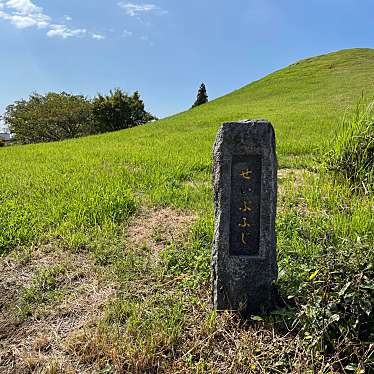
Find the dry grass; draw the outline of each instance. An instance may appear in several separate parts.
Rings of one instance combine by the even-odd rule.
[[[2,311],[0,315],[0,373],[52,373],[56,372],[77,373],[84,373],[79,361],[74,361],[68,354],[64,346],[64,341],[75,332],[90,324],[94,325],[97,317],[101,315],[104,306],[108,299],[112,297],[114,293],[113,285],[101,285],[95,273],[92,262],[88,255],[81,253],[64,252],[54,248],[42,247],[32,252],[26,264],[13,256],[5,257],[0,264],[0,276]],[[20,313],[25,302],[22,298],[22,291],[31,286],[32,281],[39,272],[56,265],[63,265],[64,271],[59,280],[58,286],[62,294],[57,300],[45,301],[36,305],[28,305],[29,309],[26,315]]]
[[[308,368],[308,355],[302,347],[298,339],[285,333],[278,332],[271,326],[264,323],[243,322],[237,315],[226,313],[217,316],[213,315],[216,319],[214,323],[208,320],[189,322],[194,322],[180,344],[181,351],[172,364],[165,372],[172,373],[200,372],[219,373],[283,373],[292,368],[293,373],[304,373]]]
[[[188,230],[196,219],[194,215],[181,211],[168,208],[150,208],[148,209],[143,209],[130,223],[128,229],[128,239],[134,246],[145,246],[158,253],[166,244],[184,237],[188,234]]]
[[[278,169],[278,196],[277,209],[279,216],[288,209],[285,201],[289,199],[289,196],[297,196],[297,211],[302,215],[306,215],[311,213],[307,206],[304,198],[300,192],[301,191],[306,179],[313,173],[306,169],[297,169],[289,168],[285,169]]]
[[[87,253],[66,251],[51,245],[46,245],[28,250],[21,250],[0,260],[0,373],[95,373],[107,363],[115,360],[117,342],[113,340],[114,336],[104,338],[97,335],[97,322],[101,320],[107,305],[114,300],[117,286],[114,282],[108,284],[108,276],[105,281],[98,275],[106,269],[98,269],[94,262],[94,258]],[[186,237],[195,217],[184,212],[167,208],[144,210],[130,222],[127,232],[126,246],[132,250],[146,245],[154,255],[163,250],[166,244]],[[59,292],[59,298],[29,304],[23,300],[23,290],[32,288],[37,275],[46,270],[55,267],[63,269],[57,274],[56,287]],[[147,289],[152,293],[153,288],[148,286],[142,289]],[[175,283],[169,283],[170,288]]]
[[[219,374],[234,373],[306,373],[310,368],[310,358],[298,338],[289,333],[276,330],[273,325],[263,322],[243,321],[236,314],[224,313],[218,315],[211,310],[209,296],[209,287],[205,287],[194,295],[199,298],[199,302],[194,303],[185,299],[183,302],[187,318],[183,324],[183,328],[179,335],[175,337],[163,335],[162,331],[153,333],[152,340],[157,342],[157,349],[151,346],[148,340],[137,341],[135,335],[130,332],[127,324],[123,323],[118,329],[112,330],[102,326],[83,330],[69,341],[69,348],[72,354],[78,355],[83,362],[88,363],[96,362],[96,373],[106,368],[112,373],[215,373]],[[140,317],[153,312],[152,305],[142,304],[144,310],[139,311]],[[174,297],[176,303],[182,300],[175,293]],[[165,284],[165,293],[173,293]]]
[[[211,307],[209,278],[201,278],[196,287],[192,281],[196,274],[191,270],[182,269],[180,273],[174,273],[175,269],[169,269],[164,261],[175,255],[177,260],[186,260],[186,266],[193,266],[194,258],[187,262],[191,226],[197,221],[195,216],[169,208],[142,210],[128,225],[123,246],[119,246],[106,267],[98,269],[89,254],[66,252],[47,246],[22,255],[5,257],[0,264],[0,299],[2,306],[0,317],[0,373],[65,373],[69,374],[108,373],[114,374],[131,373],[218,373],[313,373],[316,366],[320,373],[339,372],[321,357],[317,358],[308,352],[300,339],[294,332],[269,321],[242,320],[235,314],[225,313],[217,314]],[[64,270],[58,277],[58,287],[64,291],[62,297],[33,307],[28,317],[20,320],[16,307],[21,301],[22,289],[29,287],[36,274],[41,270],[60,263]],[[289,189],[298,190],[297,184],[302,183],[307,171],[289,170],[280,170],[279,179]],[[106,273],[105,281],[99,277],[99,273]]]
[[[305,169],[285,168],[283,169],[279,169],[278,172],[278,181],[280,186],[280,190],[279,193],[281,194],[284,192],[281,186],[285,183],[293,184],[295,188],[301,187],[305,176],[311,173],[311,172]]]

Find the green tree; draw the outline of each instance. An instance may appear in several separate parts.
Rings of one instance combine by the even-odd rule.
[[[115,131],[132,127],[148,122],[156,118],[149,113],[145,111],[144,104],[137,91],[130,96],[120,89],[117,88],[108,95],[103,95],[99,94],[92,100],[94,118],[96,127],[99,132]]]
[[[208,97],[205,84],[203,83],[202,82],[199,88],[196,100],[193,105],[192,108],[204,104],[208,102]]]
[[[20,100],[7,107],[5,113],[2,117],[17,142],[25,144],[32,143],[55,141],[87,135],[129,128],[148,122],[156,118],[144,110],[144,104],[136,90],[130,97],[120,89],[116,89],[108,95],[104,96],[100,94],[91,101],[82,96],[65,93],[49,93],[45,96],[34,93],[26,100]]]
[[[93,126],[92,117],[91,104],[84,96],[68,94],[64,92],[60,93],[54,93],[50,92],[44,96],[36,93],[31,94],[29,99],[17,101],[13,104],[8,106],[3,117],[5,124],[8,126],[16,141],[24,144],[33,143],[55,141],[91,134],[96,131]]]

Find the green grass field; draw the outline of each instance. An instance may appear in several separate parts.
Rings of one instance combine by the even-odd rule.
[[[369,259],[374,243],[373,216],[374,198],[369,195],[353,195],[347,185],[337,183],[327,174],[316,172],[319,156],[327,151],[345,113],[351,111],[362,94],[372,95],[374,91],[374,49],[352,49],[303,60],[205,105],[147,125],[118,132],[55,143],[0,148],[2,163],[0,186],[0,250],[4,261],[30,270],[30,275],[10,297],[1,300],[11,319],[24,326],[31,321],[49,320],[52,309],[75,293],[71,278],[82,258],[92,267],[82,273],[83,280],[94,277],[104,290],[107,284],[115,290],[97,309],[95,322],[61,337],[64,344],[44,353],[45,359],[19,357],[17,364],[38,372],[96,372],[100,373],[131,372],[311,372],[316,368],[322,372],[343,372],[341,368],[368,366],[374,355],[358,341],[357,353],[340,362],[341,342],[337,339],[335,348],[314,332],[324,330],[326,322],[321,319],[316,307],[318,294],[308,281],[310,274],[318,270],[320,282],[336,282],[329,278],[334,269],[339,273],[337,287],[344,284],[344,272],[352,271],[352,283],[360,263]],[[210,248],[213,226],[213,201],[211,186],[211,152],[216,132],[224,121],[264,117],[272,122],[276,131],[280,176],[277,228],[281,295],[294,301],[298,312],[297,329],[287,333],[278,320],[244,323],[227,314],[217,316],[210,308],[209,290]],[[151,242],[160,244],[157,254],[150,244],[135,242],[129,233],[135,218],[140,217],[140,231],[153,227]],[[182,217],[190,217],[188,229],[166,234],[163,219],[170,227]],[[59,297],[45,298],[46,291]],[[303,306],[311,307],[303,317]]]

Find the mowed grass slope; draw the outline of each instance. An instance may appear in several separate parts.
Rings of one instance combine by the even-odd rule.
[[[111,231],[131,214],[142,201],[158,205],[172,205],[199,211],[211,211],[212,207],[210,183],[211,161],[211,150],[216,132],[222,122],[250,118],[268,118],[274,125],[276,130],[278,155],[281,167],[301,167],[310,165],[314,155],[327,144],[337,130],[340,119],[347,108],[357,101],[362,92],[370,93],[374,92],[374,49],[353,49],[330,54],[301,61],[208,104],[158,122],[124,131],[57,143],[5,148],[0,150],[2,165],[0,185],[0,252],[8,251],[20,244],[41,239],[57,237],[78,244],[87,242],[91,235],[103,230]],[[187,182],[193,180],[206,182],[192,184]]]
[[[0,185],[0,254],[5,256],[0,262],[0,372],[71,373],[313,373],[346,372],[350,370],[374,370],[373,329],[371,302],[373,298],[374,198],[367,193],[352,193],[350,186],[317,169],[315,160],[328,150],[328,144],[340,130],[341,119],[347,109],[352,110],[363,92],[371,96],[374,89],[374,49],[354,49],[303,60],[210,103],[163,120],[128,130],[56,143],[0,148],[2,163]],[[211,186],[211,151],[216,133],[222,122],[248,118],[268,118],[275,126],[280,167],[277,221],[278,289],[288,306],[269,318],[256,317],[255,321],[243,321],[234,314],[218,314],[210,308],[210,255],[213,232],[213,196]]]

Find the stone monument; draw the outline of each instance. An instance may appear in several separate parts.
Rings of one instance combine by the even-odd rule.
[[[215,226],[212,257],[213,305],[218,310],[228,310],[239,311],[245,314],[261,314],[269,312],[274,306],[275,291],[273,283],[277,276],[275,224],[277,187],[277,163],[275,149],[275,134],[271,123],[265,120],[247,120],[242,122],[224,123],[217,134],[214,150],[214,184]]]

